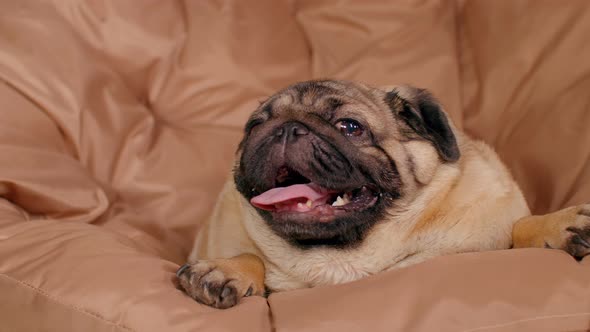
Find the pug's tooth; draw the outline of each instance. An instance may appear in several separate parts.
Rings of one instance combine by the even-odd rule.
[[[305,205],[302,203],[297,203],[297,208],[302,209]]]
[[[343,199],[339,196],[338,196],[336,200],[332,205],[333,206],[340,206],[345,205],[345,203]]]
[[[309,208],[313,207],[312,206],[312,201],[308,199],[307,203],[306,201],[306,206]]]

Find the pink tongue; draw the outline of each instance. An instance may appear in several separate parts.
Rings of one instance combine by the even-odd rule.
[[[279,187],[272,189],[252,198],[250,202],[255,206],[261,209],[268,210],[273,210],[276,204],[287,201],[297,199],[301,200],[305,202],[308,200],[315,201],[321,198],[325,198],[330,193],[316,186],[309,184],[297,184],[286,187]]]

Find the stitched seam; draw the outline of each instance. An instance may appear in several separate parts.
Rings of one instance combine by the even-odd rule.
[[[466,110],[464,97],[465,93],[464,91],[465,87],[464,73],[465,67],[464,69],[463,35],[462,37],[463,29],[463,25],[461,21],[463,15],[462,11],[463,9],[458,7],[461,5],[457,2],[455,2],[453,7],[454,17],[454,21],[455,47],[457,64],[458,86],[459,101],[461,110],[461,122],[460,127],[463,128],[464,126]]]
[[[266,303],[268,307],[268,316],[270,324],[271,330],[271,332],[276,332],[276,325],[274,313],[269,301],[268,302],[268,298],[266,298]]]
[[[132,332],[136,332],[136,330],[124,325],[113,322],[105,318],[99,314],[82,308],[75,305],[65,303],[43,290],[23,281],[11,277],[4,273],[0,273],[0,277],[5,277],[5,278],[15,282],[24,287],[34,291],[34,292],[43,296],[51,301],[64,307],[73,309],[78,312],[84,314],[93,318],[122,329]]]
[[[504,327],[524,322],[528,322],[556,318],[566,318],[582,316],[589,316],[590,312],[585,312],[581,313],[572,314],[550,315],[516,320],[508,322],[489,325],[475,328],[466,330],[462,330],[465,332],[480,331],[488,329]]]

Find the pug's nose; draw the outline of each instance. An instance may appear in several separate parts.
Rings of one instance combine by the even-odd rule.
[[[276,136],[280,137],[285,142],[291,142],[297,140],[301,136],[309,134],[309,129],[303,124],[299,122],[287,122],[280,127],[276,132]]]

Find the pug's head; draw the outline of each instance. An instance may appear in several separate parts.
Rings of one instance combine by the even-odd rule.
[[[398,201],[427,185],[438,164],[455,162],[461,157],[455,136],[445,114],[435,99],[425,90],[405,86],[386,91],[351,82],[325,80],[303,82],[290,86],[267,99],[252,115],[245,127],[245,135],[238,150],[238,162],[234,172],[236,187],[274,232],[293,244],[305,248],[321,245],[342,247],[359,244],[372,226],[379,222],[387,222]]]

